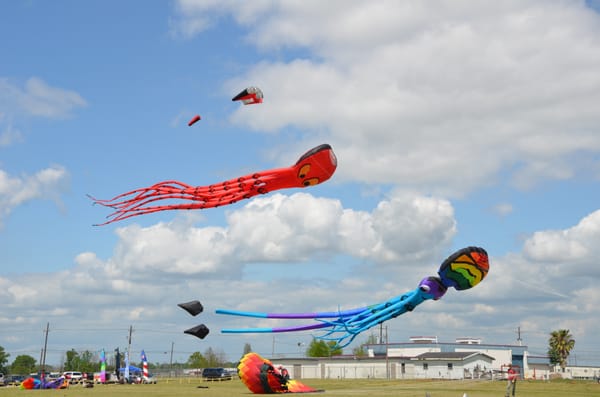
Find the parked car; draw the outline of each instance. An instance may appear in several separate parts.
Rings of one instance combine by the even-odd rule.
[[[57,380],[62,375],[58,372],[50,372],[45,374],[45,379],[48,380]]]
[[[231,373],[223,368],[204,368],[202,372],[202,377],[208,380],[230,380],[233,378],[232,377]]]
[[[24,379],[27,378],[23,375],[7,375],[5,376],[4,377],[4,385],[9,386],[19,386]]]
[[[144,381],[143,374],[144,373],[138,372],[131,372],[130,375],[129,381],[130,383],[139,384],[145,383],[146,384],[156,384],[157,382],[156,377],[151,373],[148,374],[148,379]]]

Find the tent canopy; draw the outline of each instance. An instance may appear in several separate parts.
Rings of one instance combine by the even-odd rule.
[[[131,365],[129,365],[129,372],[131,373],[140,372],[141,374],[142,370],[142,369],[138,367]],[[126,367],[122,367],[119,369],[121,373],[124,373],[126,369]]]

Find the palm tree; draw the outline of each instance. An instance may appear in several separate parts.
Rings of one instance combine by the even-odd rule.
[[[570,333],[569,329],[559,329],[561,330],[552,331],[550,335],[549,344],[549,349],[548,353],[553,364],[559,364],[563,372],[567,364],[567,360],[571,351],[575,345],[575,341]]]

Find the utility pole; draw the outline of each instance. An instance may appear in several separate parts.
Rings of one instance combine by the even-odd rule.
[[[519,346],[523,345],[522,344],[521,333],[520,326],[518,326],[517,331],[517,336],[518,334],[517,341]]]
[[[41,377],[42,381],[44,380],[45,376],[45,361],[46,357],[47,345],[49,329],[49,323],[48,321],[47,326],[45,332],[45,336],[44,347],[41,360]]]
[[[131,349],[132,335],[132,326],[131,324],[129,329],[128,344],[128,348],[127,350],[129,354]]]
[[[117,380],[120,380],[120,369],[121,357],[119,349],[119,347],[118,346],[115,350],[115,374],[117,378]]]
[[[173,358],[173,354],[174,342],[172,342],[170,356],[170,369],[169,374],[170,372],[170,377],[173,376],[172,373]]]
[[[386,353],[386,379],[390,379],[389,357],[389,351],[388,332],[388,328],[386,325],[385,329],[385,333],[386,347],[385,345]]]

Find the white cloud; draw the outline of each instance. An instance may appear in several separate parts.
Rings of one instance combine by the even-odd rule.
[[[41,117],[54,118],[62,118],[70,116],[74,109],[87,106],[87,102],[76,92],[56,87],[51,86],[43,80],[37,77],[31,77],[25,83],[24,87],[22,88],[6,79],[0,79],[0,104],[6,104],[8,114],[22,114]]]
[[[0,220],[12,212],[17,207],[28,201],[41,198],[59,200],[59,195],[65,188],[65,184],[68,178],[68,174],[65,168],[59,165],[41,170],[35,174],[30,176],[16,177],[11,176],[5,171],[0,168]]]
[[[74,108],[83,107],[87,105],[86,101],[76,92],[50,86],[41,79],[33,77],[27,80],[24,91],[18,101],[25,110],[32,115],[55,118],[68,116]]]
[[[492,212],[502,217],[506,216],[512,213],[514,209],[513,208],[512,204],[508,203],[499,203],[497,204],[491,208]]]
[[[111,258],[102,261],[94,252],[83,252],[75,258],[76,265],[73,269],[42,276],[18,276],[14,280],[1,280],[14,288],[5,291],[6,302],[18,302],[29,311],[37,313],[31,304],[43,301],[45,306],[68,311],[67,317],[75,315],[76,309],[69,306],[60,291],[69,290],[72,297],[85,296],[86,305],[96,306],[95,315],[105,317],[120,300],[137,302],[137,306],[127,309],[133,320],[141,313],[156,313],[147,306],[157,305],[164,310],[164,300],[173,306],[175,297],[183,301],[196,294],[195,289],[210,302],[217,302],[222,298],[231,305],[243,302],[245,307],[284,303],[284,308],[298,306],[286,287],[291,280],[281,283],[280,277],[285,280],[288,276],[285,271],[264,282],[244,280],[244,268],[249,264],[276,261],[283,269],[288,261],[290,269],[298,262],[319,258],[326,262],[339,255],[360,257],[369,261],[398,264],[398,260],[407,260],[407,266],[400,271],[405,272],[417,264],[429,262],[448,242],[439,240],[439,236],[452,235],[455,226],[450,205],[443,200],[400,193],[383,202],[371,213],[343,209],[339,201],[314,197],[303,192],[289,196],[277,194],[257,198],[240,209],[229,213],[227,227],[198,227],[181,219],[144,228],[134,224],[116,229],[119,241]],[[338,286],[353,291],[353,301],[360,300],[366,305],[373,299],[385,299],[399,287],[397,282],[386,284],[374,294],[371,285],[358,278],[339,281]],[[319,274],[307,275],[303,290],[311,295],[310,304],[324,308],[343,303],[343,299],[333,297],[334,292],[317,282]],[[281,298],[272,303],[268,297],[258,303],[259,289]],[[37,288],[42,278],[57,287],[50,289]],[[384,238],[398,232],[407,240]],[[421,241],[429,241],[430,247],[424,247]],[[233,288],[237,291],[235,297],[229,293]]]
[[[161,333],[176,334],[196,324],[176,308],[176,303],[199,299],[205,307],[202,320],[211,330],[211,345],[221,343],[241,351],[244,342],[252,341],[257,350],[270,349],[263,340],[250,335],[241,339],[218,335],[220,327],[273,326],[275,322],[214,315],[215,308],[270,311],[305,311],[357,307],[385,300],[414,288],[419,279],[436,270],[438,264],[449,252],[439,236],[453,233],[452,207],[443,200],[397,191],[370,212],[358,212],[343,208],[337,200],[316,198],[302,192],[287,196],[277,194],[261,197],[230,213],[226,227],[202,227],[186,220],[141,227],[134,224],[117,229],[118,244],[113,256],[104,261],[91,251],[78,254],[75,268],[47,275],[23,275],[0,279],[1,295],[8,307],[19,307],[19,313],[5,314],[0,323],[16,326],[16,316],[29,318],[30,323],[51,322],[87,324],[93,329],[105,323],[134,323],[146,343],[160,343]],[[588,250],[572,263],[565,257],[558,263],[548,248],[575,234],[583,241],[597,241],[597,213],[592,213],[571,229],[536,233],[525,243],[524,252],[491,257],[490,274],[473,290],[459,291],[451,290],[439,301],[426,302],[414,311],[386,323],[391,334],[402,338],[425,327],[445,337],[464,336],[466,331],[487,341],[512,341],[518,326],[531,350],[544,349],[549,331],[561,327],[574,330],[582,342],[591,337],[600,317],[594,298],[597,274],[574,274],[573,268],[594,266],[598,253]],[[368,265],[361,265],[347,275],[336,278],[321,276],[325,269],[301,274],[293,270],[309,258],[326,266],[335,255],[364,259]],[[276,261],[278,270],[259,280],[247,276],[246,269],[267,266],[269,261]],[[310,333],[280,336],[282,342],[310,340]],[[428,241],[434,254],[427,256],[419,241]],[[40,283],[51,283],[56,288],[40,289]],[[81,311],[75,301],[94,309]],[[300,301],[291,290],[303,292]],[[74,348],[72,342],[66,340],[65,348]],[[373,264],[386,261],[391,262],[383,267]],[[548,234],[554,236],[552,240],[540,238]],[[36,302],[45,302],[41,311]],[[311,215],[304,218],[306,208]],[[69,291],[68,300],[62,291]],[[447,221],[431,222],[440,218]]]
[[[0,148],[9,147],[14,144],[25,142],[24,133],[19,126],[23,119],[31,116],[55,119],[70,117],[75,109],[87,106],[87,102],[77,92],[51,86],[43,80],[37,77],[31,77],[25,82],[23,87],[5,78],[0,77],[0,125]]]
[[[188,39],[205,31],[216,25],[217,20],[225,15],[230,14],[232,10],[235,10],[234,16],[237,21],[244,24],[258,22],[256,19],[261,17],[264,12],[268,12],[272,7],[278,4],[272,0],[259,0],[252,2],[238,3],[240,2],[229,0],[178,0],[175,4],[175,16],[170,19],[170,34],[174,37],[180,37],[184,39]]]
[[[107,263],[107,272],[113,276],[123,272],[134,279],[170,275],[193,275],[205,277],[229,277],[238,273],[247,263],[294,263],[316,258],[332,258],[338,255],[347,255],[383,264],[401,261],[420,262],[430,259],[449,245],[456,231],[453,209],[447,201],[431,197],[423,197],[410,193],[397,192],[388,200],[382,201],[372,213],[344,209],[338,200],[318,198],[306,193],[296,193],[290,196],[277,194],[256,198],[240,209],[227,213],[227,227],[196,227],[191,223],[180,222],[179,218],[170,223],[160,223],[144,228],[134,224],[117,229],[118,242],[114,255]],[[87,253],[79,259],[81,263],[94,262],[97,258],[92,261]]]
[[[585,217],[576,225],[568,229],[539,231],[533,234],[524,244],[524,253],[530,260],[544,264],[549,268],[565,275],[592,276],[596,277],[600,276],[597,264],[597,259],[600,253],[597,242],[600,237],[600,209]]]
[[[537,0],[488,4],[445,2],[428,3],[368,2],[328,2],[326,6],[316,1],[246,4],[190,0],[177,3],[186,23],[212,15],[230,15],[248,30],[248,39],[261,49],[304,48],[314,55],[314,59],[294,59],[287,62],[264,60],[246,75],[235,78],[229,85],[238,88],[241,81],[253,81],[265,91],[265,105],[248,112],[239,108],[232,121],[272,134],[289,125],[307,131],[305,140],[315,143],[325,140],[333,145],[340,159],[337,179],[382,183],[406,184],[442,194],[460,196],[486,184],[494,184],[498,173],[509,170],[515,187],[526,189],[545,180],[565,180],[598,165],[599,141],[595,133],[600,117],[596,104],[600,102],[600,75],[596,72],[600,57],[600,34],[596,14],[582,3]]]
[[[21,142],[23,138],[22,137],[22,133],[17,129],[9,122],[6,121],[4,116],[2,112],[0,112],[0,148],[9,146],[16,142]]]

